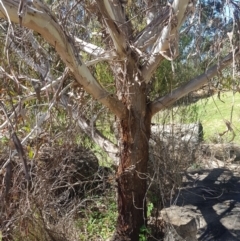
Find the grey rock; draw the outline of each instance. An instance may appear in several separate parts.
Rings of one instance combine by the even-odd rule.
[[[170,227],[165,238],[165,241],[176,240],[196,241],[197,239],[197,231],[199,226],[200,220],[200,216],[197,212],[196,208],[186,207],[172,206],[168,208],[165,208],[161,211],[161,215],[164,221],[168,223]]]

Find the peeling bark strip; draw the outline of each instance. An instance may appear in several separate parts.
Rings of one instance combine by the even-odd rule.
[[[110,34],[114,44],[116,50],[119,55],[119,57],[126,57],[127,43],[128,38],[127,29],[127,25],[126,21],[120,1],[116,0],[109,1],[103,0],[99,0],[97,1],[96,1],[100,11],[108,28]]]
[[[27,181],[30,181],[30,178],[27,165],[25,157],[25,154],[21,143],[18,137],[15,132],[12,135],[12,139],[19,156],[23,164],[23,168]]]
[[[149,58],[144,65],[142,71],[142,76],[146,83],[149,83],[152,75],[159,65],[162,60],[166,59],[171,60],[175,59],[178,55],[179,35],[179,30],[185,20],[193,11],[196,4],[196,0],[175,0],[171,5],[166,7],[161,14],[146,26],[142,33],[135,41],[136,48],[137,47],[143,46],[145,50],[148,46],[152,47],[152,48],[149,54]],[[153,39],[149,41],[151,36]]]
[[[9,196],[8,195],[11,187],[12,177],[12,163],[11,161],[7,164],[6,169],[6,171],[4,179],[5,191],[5,199],[7,205],[8,203]]]

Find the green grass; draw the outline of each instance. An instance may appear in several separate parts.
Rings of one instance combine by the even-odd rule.
[[[77,222],[77,227],[79,228],[80,234],[79,236],[80,240],[85,241],[106,240],[112,236],[114,232],[117,216],[117,209],[115,197],[115,193],[112,189],[112,193],[107,193],[111,195],[104,197],[98,197],[92,205],[92,207],[88,207],[88,209],[84,210],[83,213],[85,217],[80,218]],[[103,211],[102,209],[97,207],[102,207]]]
[[[198,107],[198,120],[202,123],[204,132],[204,140],[208,142],[228,142],[232,141],[236,143],[240,144],[240,93],[236,93],[234,96],[232,92],[226,92],[221,95],[219,100],[217,94],[205,100],[199,101],[194,105]],[[227,131],[228,129],[226,123],[230,123],[233,131]],[[227,132],[224,134],[225,130]]]
[[[216,142],[220,143],[225,142],[232,142],[240,144],[240,93],[233,94],[232,92],[227,92],[220,94],[220,100],[217,94],[206,99],[200,100],[193,104],[182,106],[175,107],[170,110],[166,110],[160,113],[154,118],[153,122],[164,123],[192,123],[200,121],[203,125],[204,137],[205,142]],[[226,123],[231,123],[231,127],[233,131],[229,131],[224,134],[225,131],[227,131],[227,127]]]

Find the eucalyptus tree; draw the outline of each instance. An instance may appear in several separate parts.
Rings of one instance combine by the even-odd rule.
[[[147,173],[149,149],[149,140],[151,132],[151,119],[157,113],[170,106],[176,101],[190,92],[199,88],[223,69],[231,64],[239,56],[239,49],[233,46],[235,32],[231,30],[231,40],[225,36],[225,40],[231,41],[232,47],[226,48],[228,52],[222,53],[219,47],[219,58],[200,75],[190,80],[186,80],[185,84],[163,96],[158,95],[154,98],[150,94],[151,88],[157,79],[152,77],[157,69],[165,59],[172,62],[179,56],[179,43],[181,36],[189,34],[189,28],[196,26],[201,26],[201,4],[194,0],[157,1],[152,0],[124,1],[120,0],[74,1],[49,1],[53,4],[49,6],[39,0],[24,1],[14,0],[1,0],[0,5],[1,12],[0,17],[8,20],[8,34],[6,44],[10,38],[14,38],[14,27],[12,23],[20,24],[25,28],[33,30],[42,36],[48,44],[52,46],[79,85],[98,102],[109,109],[116,119],[118,132],[118,151],[119,161],[116,176],[118,199],[118,216],[116,230],[112,240],[138,240],[141,227],[146,224],[146,209]],[[113,77],[113,91],[104,86],[104,81],[94,74],[96,67],[100,62],[106,63]],[[228,0],[222,8],[231,9],[238,10],[238,3],[232,0]],[[43,79],[50,78],[50,72],[40,68],[43,60],[37,68]],[[95,141],[101,140],[102,136],[96,131]],[[84,119],[79,119],[83,128],[88,124]],[[197,32],[195,38],[203,37]],[[231,25],[236,29],[239,24]],[[184,53],[191,48],[186,48]],[[37,47],[36,52],[41,51]],[[106,145],[103,140],[102,146]]]

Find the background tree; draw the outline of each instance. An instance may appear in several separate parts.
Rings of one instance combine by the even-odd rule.
[[[235,17],[238,10],[238,3],[232,0],[223,5],[215,1],[207,1],[199,2],[191,0],[157,1],[123,1],[117,0],[101,1],[52,1],[49,7],[39,0],[25,1],[21,14],[22,24],[26,29],[19,29],[11,23],[19,23],[18,9],[19,1],[15,0],[5,0],[0,3],[1,17],[7,19],[8,23],[4,22],[7,33],[4,53],[8,56],[6,68],[2,68],[3,74],[15,82],[15,88],[19,88],[20,92],[30,88],[27,83],[31,83],[39,102],[42,98],[51,100],[49,109],[60,99],[66,109],[71,100],[61,88],[64,81],[70,70],[70,76],[75,79],[78,84],[71,88],[73,97],[75,93],[80,97],[74,99],[75,104],[80,104],[92,97],[109,110],[116,117],[118,136],[118,153],[116,153],[116,145],[102,135],[96,127],[97,113],[89,119],[87,115],[74,115],[80,125],[91,138],[106,150],[111,148],[110,155],[118,164],[116,175],[118,199],[118,217],[116,230],[113,240],[138,240],[140,228],[146,224],[146,207],[147,173],[151,119],[158,112],[169,107],[180,98],[197,89],[232,63],[239,56],[239,51],[234,44],[236,38],[234,34],[238,31],[238,18],[232,24],[233,32],[219,36],[215,36],[208,39],[209,35],[202,35],[201,25],[202,15],[206,25],[206,12],[215,7],[217,12],[234,9]],[[205,53],[201,53],[201,49],[210,49],[210,47],[202,47],[203,38],[207,38],[207,44],[214,47],[220,39],[228,40],[229,45],[221,52],[222,48],[217,48],[218,58],[205,67],[204,73],[190,80],[186,80],[185,84],[177,87],[178,82],[173,85],[176,89],[168,88],[169,94],[163,91],[163,95],[150,95],[151,91],[156,84],[157,78],[153,78],[159,66],[166,60],[173,62],[180,52],[184,55],[189,51],[191,45],[197,47],[201,59]],[[22,75],[20,67],[19,74],[12,71],[9,55],[11,48],[19,57],[19,65],[28,65],[33,71]],[[182,34],[190,35],[189,45],[179,51],[179,42]],[[98,69],[101,62],[105,65],[103,69],[110,71],[107,82]],[[24,52],[26,37],[28,38],[27,42],[32,51],[32,55],[26,56]],[[39,45],[40,37],[35,34],[39,33],[46,42]],[[225,27],[216,23],[216,29]],[[54,51],[58,52],[59,58],[53,55]],[[18,105],[13,113],[19,113]],[[195,26],[195,35],[190,31]],[[63,73],[56,79],[58,71]],[[55,73],[51,66],[56,64]],[[22,83],[23,78],[26,82],[25,87]],[[173,63],[170,68],[174,72]],[[167,76],[165,83],[169,81]],[[27,29],[34,30],[33,33]],[[183,57],[182,62],[187,59]],[[79,85],[80,90],[76,91]],[[47,119],[46,115],[43,120]]]

